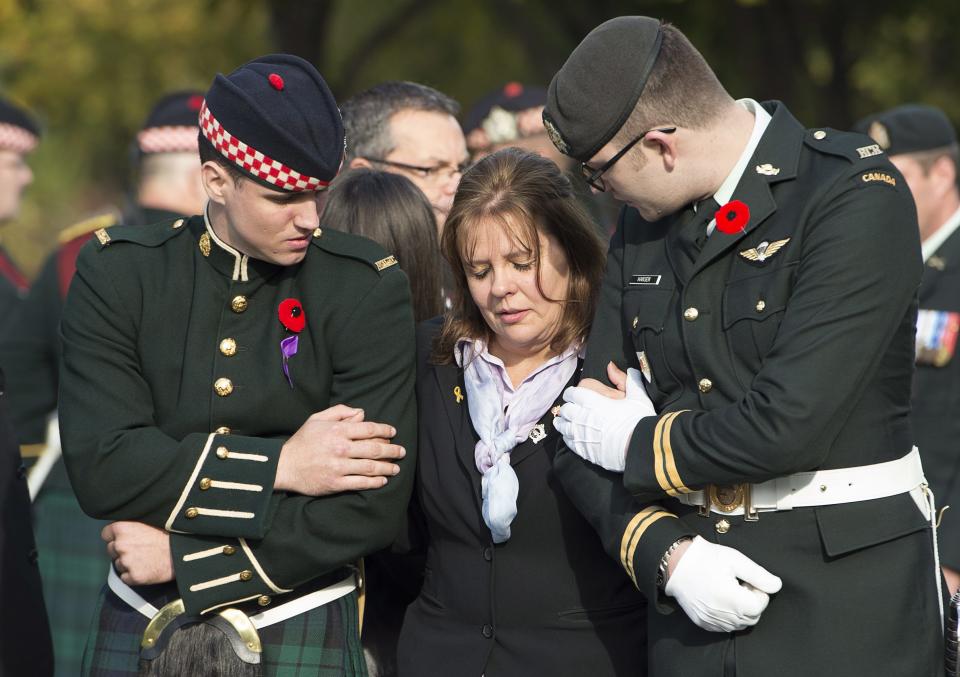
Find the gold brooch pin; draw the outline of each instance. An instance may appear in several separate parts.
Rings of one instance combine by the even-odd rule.
[[[454,396],[457,404],[461,403],[464,398],[460,387],[456,386],[453,390]]]

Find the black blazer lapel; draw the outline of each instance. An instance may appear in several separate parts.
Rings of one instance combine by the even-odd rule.
[[[455,451],[468,476],[474,489],[473,495],[479,510],[481,502],[481,476],[476,467],[474,453],[475,445],[479,438],[473,429],[469,414],[462,369],[453,364],[446,365],[434,365],[433,369],[438,388],[438,395],[443,403],[443,407],[450,425],[455,444]]]

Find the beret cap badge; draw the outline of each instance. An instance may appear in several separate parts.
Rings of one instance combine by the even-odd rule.
[[[885,126],[880,121],[873,121],[870,126],[868,133],[869,136],[874,139],[881,148],[885,150],[890,148],[890,139],[889,134]]]
[[[566,155],[570,155],[570,149],[569,145],[563,137],[559,130],[546,112],[543,113],[543,123],[548,136],[556,148],[562,153]]]

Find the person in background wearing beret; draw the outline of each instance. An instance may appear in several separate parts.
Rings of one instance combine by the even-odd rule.
[[[8,100],[0,98],[0,227],[18,216],[23,192],[33,182],[33,174],[25,158],[36,146],[39,140],[39,129],[28,113]],[[27,278],[6,251],[0,242],[0,329],[10,322],[12,312],[26,293],[29,285]]]
[[[398,649],[399,677],[541,677],[642,677],[646,674],[645,601],[613,559],[557,481],[551,465],[562,440],[551,424],[562,390],[579,379],[583,341],[589,329],[604,268],[603,245],[557,164],[528,151],[507,147],[484,158],[463,175],[440,245],[456,279],[454,309],[417,327],[417,389],[420,445],[408,536],[412,550],[426,553],[425,579],[418,598],[406,611]]]
[[[461,176],[467,165],[468,155],[464,136],[456,117],[460,110],[457,102],[435,89],[413,82],[389,81],[378,84],[351,97],[341,106],[347,141],[346,165],[350,168],[372,167],[404,175],[422,190],[434,208],[438,229],[442,230]]]
[[[99,535],[105,523],[87,517],[79,506],[62,464],[56,413],[61,349],[59,328],[64,302],[81,247],[94,236],[94,231],[118,223],[115,213],[106,213],[83,220],[61,232],[58,246],[46,261],[23,303],[19,305],[10,322],[0,329],[0,364],[6,365],[11,420],[28,472],[41,574],[53,633],[57,674],[70,677],[78,673],[91,614],[110,563]],[[137,173],[136,204],[123,223],[143,225],[201,212],[205,200],[197,155],[198,115],[204,97],[200,91],[170,93],[155,104],[138,134],[134,147]]]
[[[414,319],[419,323],[442,313],[439,272],[445,267],[439,248],[434,211],[422,191],[403,175],[366,168],[358,168],[342,173],[331,186],[322,217],[323,226],[367,237],[395,254],[399,265],[409,279]],[[362,639],[371,677],[397,677],[396,656],[397,640],[406,607],[417,597],[422,581],[423,557],[386,550],[364,558],[365,588],[365,613]]]
[[[855,125],[855,129],[871,136],[902,174],[915,200],[924,265],[919,297],[916,344],[916,369],[913,386],[912,415],[917,444],[932,489],[941,508],[950,505],[955,509],[944,512],[939,529],[939,555],[948,590],[952,594],[960,588],[960,511],[960,447],[960,418],[956,414],[960,409],[960,358],[954,357],[960,324],[960,191],[958,187],[958,143],[955,129],[943,111],[929,105],[908,104],[866,117]]]
[[[41,677],[53,676],[53,648],[44,600],[32,525],[29,519],[30,507],[25,468],[22,463],[9,419],[5,370],[11,365],[0,359],[0,520],[0,605],[0,675],[34,675]],[[0,225],[17,216],[23,191],[32,181],[33,175],[24,158],[39,142],[38,128],[27,113],[6,100],[0,98]],[[0,245],[0,329],[7,325],[27,286],[26,279]]]
[[[65,464],[83,509],[93,517],[112,521],[103,534],[113,565],[92,624],[83,664],[84,675],[257,674],[366,675],[359,637],[360,605],[353,563],[394,541],[414,479],[406,468],[415,461],[414,334],[408,283],[394,258],[370,241],[320,226],[325,189],[342,166],[344,137],[336,102],[316,68],[296,56],[270,54],[215,78],[199,111],[201,175],[209,199],[204,214],[145,226],[118,226],[98,231],[80,254],[62,319],[63,359],[59,410]]]
[[[858,134],[801,126],[781,102],[733,101],[698,51],[675,27],[647,17],[619,17],[597,27],[577,47],[551,82],[543,118],[557,147],[580,162],[587,182],[626,203],[609,251],[607,272],[587,349],[583,383],[567,391],[556,424],[570,450],[555,460],[565,488],[597,529],[649,600],[650,673],[656,677],[688,675],[808,677],[812,674],[932,677],[943,671],[942,594],[935,553],[934,508],[914,444],[909,405],[921,260],[915,208],[902,176],[876,144]],[[634,514],[611,514],[610,504],[625,489],[636,499]]]

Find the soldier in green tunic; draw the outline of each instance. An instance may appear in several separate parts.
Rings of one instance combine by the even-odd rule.
[[[73,677],[79,670],[91,614],[110,563],[99,535],[104,524],[85,515],[79,506],[61,460],[56,415],[61,350],[59,332],[64,300],[76,267],[76,260],[81,248],[99,229],[117,224],[117,214],[110,212],[80,221],[60,233],[56,250],[48,257],[26,297],[0,332],[0,364],[6,365],[11,418],[28,472],[40,568],[53,633],[57,675]],[[200,179],[197,116],[204,97],[199,91],[169,93],[154,105],[138,133],[134,146],[137,180],[135,188],[136,204],[123,219],[127,225],[159,222],[200,212],[206,199]]]
[[[204,215],[152,225],[101,229],[81,253],[61,324],[64,350],[60,410],[64,458],[82,507],[94,517],[117,521],[103,532],[114,565],[94,621],[84,661],[84,674],[136,674],[139,664],[171,660],[184,675],[211,668],[189,638],[225,634],[228,658],[276,675],[295,668],[321,675],[365,675],[359,643],[358,595],[352,564],[393,541],[410,494],[415,432],[413,323],[407,280],[392,257],[370,241],[324,228],[319,220],[325,189],[341,167],[345,139],[337,105],[320,75],[308,62],[290,55],[270,55],[215,78],[200,112],[202,177],[209,200]]]
[[[580,161],[587,182],[627,203],[610,246],[607,273],[588,345],[584,375],[624,387],[625,394],[596,381],[568,390],[556,423],[571,451],[556,456],[560,479],[648,600],[650,675],[657,676],[807,677],[814,674],[932,677],[943,672],[942,611],[931,500],[910,425],[910,391],[921,264],[916,212],[903,177],[869,137],[822,128],[805,130],[782,103],[732,99],[699,53],[676,28],[646,17],[621,17],[600,25],[583,40],[551,82],[544,118],[558,148]],[[624,490],[637,499],[633,511],[611,514]]]

